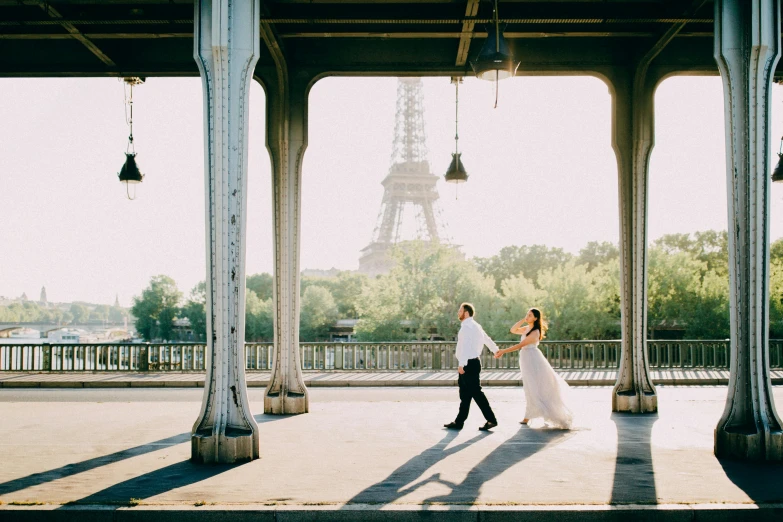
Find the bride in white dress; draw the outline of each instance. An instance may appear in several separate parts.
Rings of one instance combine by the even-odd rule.
[[[571,429],[573,414],[566,403],[569,386],[553,369],[538,347],[539,340],[544,338],[548,325],[537,308],[531,308],[524,318],[511,327],[511,333],[522,335],[521,342],[509,348],[498,350],[495,355],[497,359],[504,354],[519,350],[519,361],[526,401],[525,417],[521,423],[534,427],[544,427],[564,429]],[[528,323],[523,328],[523,323]]]

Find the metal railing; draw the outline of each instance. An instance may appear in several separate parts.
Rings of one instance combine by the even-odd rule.
[[[144,344],[0,344],[0,371],[204,371],[207,360],[207,347],[204,343]],[[380,371],[456,369],[455,342],[341,343],[303,343],[299,344],[302,370],[371,370]],[[656,369],[693,368],[729,369],[729,342],[725,340],[680,340],[676,341],[648,340],[647,344],[649,366]],[[601,341],[544,341],[538,346],[555,369],[617,369],[621,346],[620,340]],[[245,343],[246,366],[248,370],[268,370],[272,369],[274,352],[272,343]],[[495,360],[489,350],[483,350],[482,365],[485,369],[516,370],[518,365],[516,352]],[[771,368],[783,368],[783,340],[771,340],[769,347]],[[499,342],[500,347],[511,346],[514,342]]]

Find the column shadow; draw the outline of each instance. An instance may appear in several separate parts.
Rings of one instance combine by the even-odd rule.
[[[617,432],[617,451],[613,485],[610,504],[654,504],[658,503],[651,449],[651,435],[653,426],[658,419],[658,414],[642,414],[612,413],[610,418],[615,423]]]
[[[386,504],[391,503],[409,493],[411,489],[405,486],[416,480],[428,469],[436,463],[464,449],[487,436],[490,432],[482,432],[466,441],[447,448],[448,444],[458,436],[458,431],[447,431],[444,437],[437,443],[413,457],[395,470],[386,478],[366,488],[347,501],[343,509],[347,509],[352,504]]]
[[[190,442],[191,432],[186,432],[152,442],[121,450],[113,453],[66,465],[42,472],[32,474],[5,482],[0,483],[0,495],[5,495],[85,472],[131,458],[176,445]],[[293,417],[293,415],[272,415],[258,414],[253,417],[260,424],[264,424]]]
[[[172,490],[193,484],[213,477],[238,467],[238,465],[217,465],[211,466],[193,463],[187,460],[135,477],[109,487],[76,501],[70,502],[59,509],[66,509],[70,506],[99,505],[120,507],[129,505]]]
[[[405,491],[405,494],[429,483],[439,483],[445,485],[451,489],[451,493],[428,498],[421,503],[424,508],[432,504],[445,504],[454,507],[458,505],[472,505],[477,501],[485,483],[497,477],[514,466],[548,447],[552,447],[565,441],[576,434],[572,431],[541,429],[530,429],[522,426],[513,436],[490,453],[472,468],[461,483],[455,483],[442,479],[439,474],[435,474]]]
[[[735,485],[741,489],[756,503],[783,503],[783,490],[780,485],[783,481],[783,466],[778,462],[753,462],[724,459],[718,459],[726,475]]]
[[[120,461],[142,455],[168,447],[189,442],[191,433],[187,432],[119,451],[106,455],[89,459],[81,462],[69,464],[61,467],[15,479],[0,484],[0,495],[4,495],[88,471]]]

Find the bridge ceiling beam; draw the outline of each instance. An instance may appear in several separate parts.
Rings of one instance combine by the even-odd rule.
[[[459,38],[460,38],[455,65],[458,66],[463,66],[466,64],[471,41],[473,37],[473,33],[475,22],[467,19],[463,21],[462,28]],[[470,17],[471,18],[476,16],[478,12],[479,0],[468,0],[465,12],[466,18]]]
[[[84,36],[73,24],[67,21],[63,20],[63,16],[48,2],[40,1],[36,0],[35,2],[51,18],[57,20],[62,27],[67,31],[72,38],[78,41],[107,66],[113,68],[117,67],[115,63],[89,39]]]

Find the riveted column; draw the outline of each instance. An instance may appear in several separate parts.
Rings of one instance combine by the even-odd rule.
[[[302,162],[307,143],[307,100],[312,79],[306,72],[289,70],[283,52],[273,32],[262,24],[262,35],[275,62],[275,70],[265,81],[267,100],[267,146],[272,166],[273,217],[274,233],[274,272],[273,300],[275,308],[274,335],[274,354],[271,378],[264,397],[264,412],[271,414],[296,414],[307,413],[309,409],[308,393],[303,379],[299,349],[300,289],[301,191]]]
[[[612,410],[616,412],[647,413],[657,412],[657,394],[650,378],[646,344],[647,310],[647,231],[648,167],[654,140],[653,101],[655,82],[647,73],[647,66],[643,65],[615,71],[610,77],[613,93],[613,125],[612,129],[613,147],[618,161],[620,224],[620,260],[621,336],[622,340],[617,381],[612,393]]]
[[[715,430],[715,456],[754,460],[783,460],[783,434],[771,391],[769,348],[769,207],[770,200],[769,157],[769,118],[772,76],[780,54],[780,0],[716,0],[715,5],[715,55],[723,81],[726,131],[731,342],[729,387],[725,410]]]
[[[245,273],[249,86],[259,53],[259,0],[195,0],[195,57],[201,73],[204,99],[205,142],[207,289],[207,372],[201,412],[193,428],[191,460],[209,463],[231,463],[259,458],[259,430],[249,408],[245,378],[244,336],[245,332]]]

